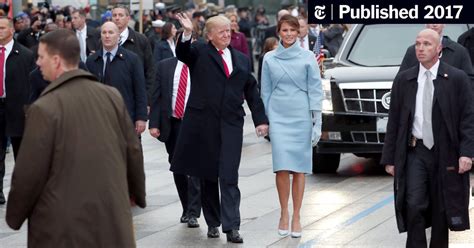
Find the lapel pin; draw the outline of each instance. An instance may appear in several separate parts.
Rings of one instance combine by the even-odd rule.
[[[17,54],[19,54],[19,51],[17,50],[13,51]]]
[[[446,74],[442,75],[446,78],[448,78],[448,74]]]
[[[134,39],[133,38],[129,39],[133,42],[134,42]]]
[[[123,56],[123,54],[121,53],[119,55],[121,59]]]

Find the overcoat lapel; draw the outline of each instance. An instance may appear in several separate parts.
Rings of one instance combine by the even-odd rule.
[[[449,100],[443,92],[447,92],[445,87],[449,87],[447,80],[449,76],[445,71],[444,67],[441,62],[438,69],[437,77],[433,82],[434,86],[433,105],[437,100],[440,110],[441,110],[441,114],[447,125],[446,126],[448,130],[450,136],[452,140],[458,140],[454,138],[455,136],[455,132],[453,129],[454,127],[449,123],[452,123],[452,120],[449,107],[450,105]]]
[[[225,75],[225,72],[222,60],[223,60],[221,55],[220,55],[215,47],[209,41],[208,45],[209,45],[208,49],[210,50],[209,55],[220,68],[222,73]]]

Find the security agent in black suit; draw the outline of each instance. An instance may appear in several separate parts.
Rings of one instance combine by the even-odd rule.
[[[100,32],[95,28],[86,25],[86,15],[85,11],[81,9],[78,9],[73,11],[71,15],[72,19],[72,24],[80,44],[81,50],[80,54],[81,56],[81,61],[85,63],[87,56],[88,56],[94,53],[101,48],[100,45]]]
[[[135,126],[135,130],[139,136],[146,128],[147,114],[147,102],[145,86],[145,80],[143,72],[143,67],[138,56],[132,52],[118,45],[119,32],[117,27],[114,23],[109,21],[103,24],[101,28],[101,40],[103,48],[98,51],[87,58],[86,65],[90,73],[94,74],[102,83],[115,87],[121,94],[127,107],[130,116]]]
[[[438,33],[442,38],[442,49],[439,55],[440,60],[448,64],[464,71],[469,75],[474,73],[473,67],[469,55],[468,51],[464,47],[457,43],[453,41],[447,36],[442,36],[443,30],[445,26],[444,24],[427,24],[426,27],[432,29]],[[415,45],[413,45],[408,48],[400,66],[399,71],[400,72],[414,66],[418,63],[415,52]]]
[[[154,85],[152,97],[153,101],[151,102],[149,129],[152,136],[165,143],[166,150],[169,156],[168,159],[170,165],[173,158],[174,150],[181,126],[182,119],[179,115],[177,108],[177,101],[180,82],[181,78],[187,77],[183,111],[190,93],[191,82],[188,68],[180,60],[179,62],[175,56],[161,61],[157,65],[156,85]],[[200,215],[201,209],[201,192],[200,194],[201,183],[200,179],[195,177],[189,177],[183,174],[173,173],[173,176],[183,210],[180,220],[181,223],[188,223],[188,227],[199,227],[197,219]],[[208,236],[213,237],[219,237],[219,233],[217,229],[209,228]],[[219,218],[217,210],[209,213],[214,214],[215,218]],[[208,227],[217,227],[212,223],[208,222]],[[205,210],[205,217],[209,215]],[[186,76],[181,74],[186,73]]]
[[[21,142],[24,129],[25,116],[24,107],[27,104],[29,96],[29,89],[28,76],[30,72],[34,67],[33,53],[28,49],[17,42],[13,38],[14,31],[13,22],[5,17],[0,17],[0,29],[4,30],[0,36],[0,45],[4,50],[2,55],[4,59],[3,66],[0,70],[6,72],[0,80],[0,85],[3,89],[0,95],[0,178],[0,204],[5,204],[5,198],[3,192],[3,180],[5,173],[5,146],[6,137],[10,137],[15,158],[17,157]]]
[[[139,33],[128,27],[128,23],[130,19],[130,12],[127,6],[123,5],[116,5],[112,10],[112,21],[116,24],[119,29],[120,35],[119,46],[129,50],[137,54],[140,59],[144,69],[144,73],[146,81],[146,89],[148,102],[151,102],[151,94],[152,86],[155,80],[155,69],[153,59],[153,54],[148,39],[144,35]]]
[[[469,173],[474,155],[474,116],[472,91],[469,78],[464,72],[439,60],[438,55],[441,50],[440,35],[431,29],[425,29],[419,33],[416,39],[416,54],[419,64],[401,72],[396,76],[392,88],[390,110],[381,163],[389,174],[394,175],[395,207],[398,228],[400,232],[408,232],[406,246],[415,248],[428,246],[424,229],[431,226],[431,236],[430,247],[449,247],[448,228],[453,231],[469,230]]]

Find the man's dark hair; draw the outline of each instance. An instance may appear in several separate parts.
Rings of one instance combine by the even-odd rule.
[[[76,10],[72,11],[71,15],[77,13],[84,18],[86,18],[86,12],[82,9],[74,9]]]
[[[130,12],[129,8],[125,5],[121,4],[119,4],[115,5],[112,9],[113,12],[114,9],[121,8],[119,9],[124,9],[127,16],[130,16]]]
[[[47,52],[51,55],[58,55],[70,66],[76,66],[79,64],[80,56],[80,47],[79,42],[75,34],[72,30],[62,29],[64,28],[52,31],[44,35],[40,38],[39,42],[45,45]]]

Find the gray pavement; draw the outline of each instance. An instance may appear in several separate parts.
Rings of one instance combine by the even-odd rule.
[[[217,239],[206,238],[207,227],[202,216],[199,220],[201,227],[193,229],[187,228],[185,224],[179,224],[179,218],[182,211],[167,160],[167,155],[163,144],[151,137],[146,133],[143,137],[148,207],[144,209],[133,208],[137,246],[142,248],[163,247],[365,247],[404,247],[405,234],[398,234],[394,217],[392,183],[392,178],[379,173],[373,161],[354,157],[350,155],[344,155],[337,175],[307,175],[305,196],[302,209],[302,221],[303,229],[302,238],[281,237],[276,233],[280,211],[271,162],[271,147],[267,141],[256,137],[251,119],[247,115],[244,130],[244,142],[239,183],[242,195],[241,208],[241,233],[244,238],[244,245],[228,244],[224,235]],[[20,231],[14,231],[8,228],[5,221],[0,221],[0,247],[26,247],[26,222]],[[458,233],[450,233],[451,247],[474,247],[474,231],[467,231]],[[12,152],[7,155],[7,172],[4,182],[5,187],[4,192],[8,194],[13,164]],[[5,206],[0,206],[0,215],[5,216]],[[471,223],[474,215],[474,210],[471,209]]]

